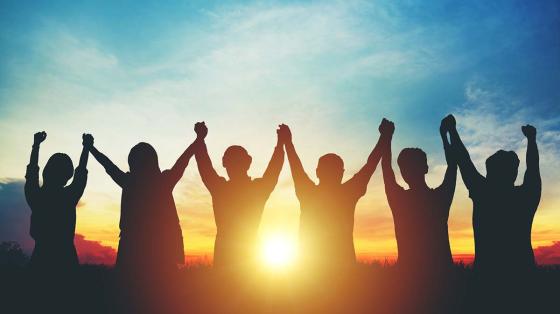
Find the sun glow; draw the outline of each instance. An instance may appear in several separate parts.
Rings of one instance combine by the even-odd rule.
[[[271,268],[278,269],[285,268],[291,265],[295,262],[296,256],[296,241],[287,236],[283,235],[273,235],[265,238],[262,244],[262,259],[265,265]]]

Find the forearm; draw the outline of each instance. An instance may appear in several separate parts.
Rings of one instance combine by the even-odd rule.
[[[84,146],[81,153],[79,162],[78,169],[83,170],[85,170],[87,166],[88,159],[89,153],[89,149]]]
[[[202,143],[199,143],[198,149],[195,154],[195,158],[199,169],[201,172],[212,166],[210,158],[208,152],[207,147],[204,141],[200,142]]]
[[[449,130],[449,132],[451,141],[451,145],[454,151],[457,155],[458,159],[462,159],[469,158],[469,154],[456,129]]]
[[[536,139],[532,138],[534,139],[528,139],[528,143],[526,155],[526,164],[527,168],[526,172],[529,176],[536,177],[540,177],[539,157]]]
[[[32,147],[31,155],[30,156],[30,160],[29,164],[32,165],[38,165],[38,161],[39,155],[40,144],[36,144],[34,143]]]
[[[208,153],[207,147],[204,141],[200,142],[197,150],[195,154],[195,157],[197,164],[198,169],[203,182],[209,189],[214,186],[217,181],[219,177],[214,168],[211,160]]]
[[[456,160],[453,153],[451,145],[448,138],[447,137],[446,133],[441,132],[443,133],[440,133],[443,145],[445,157],[447,163],[449,167],[456,167]]]
[[[265,172],[263,176],[265,178],[277,178],[279,175],[281,171],[283,165],[284,159],[284,152],[283,145],[279,144],[277,144],[275,148],[272,156]]]
[[[173,167],[173,170],[183,171],[187,167],[190,160],[194,154],[197,143],[196,139],[195,141],[188,146],[178,159]]]
[[[392,166],[392,151],[391,144],[392,138],[387,138],[382,142],[383,146],[382,160],[381,158],[383,178],[386,186],[391,185],[397,184],[396,183],[395,175]]]
[[[531,168],[536,169],[538,169],[539,163],[539,157],[536,139],[529,139],[528,142],[527,151],[526,155],[527,169]]]
[[[303,171],[303,166],[299,157],[292,142],[290,142],[285,145],[286,149],[286,153],[290,167],[292,173],[294,177],[298,176],[299,177],[304,170]]]
[[[90,150],[90,151],[96,160],[107,170],[113,166],[115,166],[114,165],[110,159],[105,155],[99,151],[97,150],[95,146],[92,146]]]
[[[382,156],[383,150],[383,146],[387,145],[385,144],[386,140],[382,137],[380,137],[380,138],[368,157],[367,164],[367,166],[375,168],[379,162]]]

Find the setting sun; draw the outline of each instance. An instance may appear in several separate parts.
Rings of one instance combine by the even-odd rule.
[[[293,264],[296,258],[296,241],[287,236],[281,235],[275,235],[271,236],[267,236],[262,243],[262,259],[265,265],[272,268],[283,268]]]

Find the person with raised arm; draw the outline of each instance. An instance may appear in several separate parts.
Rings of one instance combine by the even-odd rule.
[[[200,142],[195,156],[202,181],[211,194],[217,232],[215,242],[213,263],[214,267],[224,269],[224,268],[251,267],[255,263],[257,244],[257,234],[265,204],[276,185],[284,160],[283,142],[286,140],[278,130],[277,143],[266,170],[261,178],[252,179],[247,173],[253,159],[243,147],[235,145],[227,148],[222,159],[222,164],[228,174],[229,180],[217,174],[210,159],[205,142],[208,130],[204,122],[196,123],[195,129]]]
[[[456,182],[457,165],[452,153],[447,134],[453,123],[453,116],[448,116],[441,121],[440,132],[447,164],[447,168],[441,185],[436,188],[431,188],[427,185],[425,176],[428,172],[427,156],[420,148],[406,148],[401,151],[397,160],[403,179],[409,185],[408,189],[401,187],[396,180],[392,165],[391,142],[395,127],[393,123],[387,123],[383,132],[387,134],[382,161],[383,176],[387,198],[393,217],[398,249],[398,265],[405,270],[413,270],[417,272],[430,273],[447,270],[452,264],[452,258],[449,241],[448,230],[448,217],[455,190]]]
[[[91,153],[104,168],[109,175],[122,189],[120,226],[120,237],[117,256],[116,267],[119,272],[133,276],[138,275],[144,277],[152,275],[168,274],[184,263],[184,250],[182,233],[172,191],[183,175],[185,169],[194,153],[196,142],[191,143],[175,163],[171,169],[162,171],[159,166],[157,153],[149,143],[141,142],[133,147],[128,156],[129,172],[124,172],[95,147],[91,147]]]
[[[475,254],[474,267],[480,271],[498,271],[507,272],[507,270],[526,271],[536,267],[531,242],[531,232],[533,219],[539,204],[541,195],[541,180],[539,168],[539,158],[536,139],[536,129],[530,125],[522,126],[521,131],[527,139],[526,170],[523,182],[519,187],[514,184],[518,175],[519,159],[515,152],[500,150],[486,160],[486,176],[480,175],[471,159],[469,154],[458,133],[453,119],[449,130],[452,147],[464,182],[469,192],[469,196],[473,202],[473,223],[475,246]]]
[[[39,170],[38,161],[40,145],[46,138],[47,134],[43,131],[35,134],[29,165],[27,166],[26,179],[24,189],[26,200],[32,212],[31,216],[30,235],[35,241],[35,245],[30,262],[30,267],[42,273],[65,271],[75,269],[79,263],[74,241],[76,222],[76,208],[85,188],[87,181],[87,164],[89,151],[93,145],[93,137],[88,134],[83,134],[83,147],[78,167],[74,169],[72,161],[69,156],[63,153],[55,153],[49,159],[43,171],[43,185],[39,186]],[[72,184],[65,184],[73,177]]]
[[[356,260],[353,238],[354,216],[356,205],[359,200],[366,192],[369,181],[376,168],[381,156],[381,149],[380,144],[385,134],[381,133],[381,137],[369,156],[365,165],[351,178],[343,183],[344,165],[342,158],[332,152],[319,158],[316,173],[320,184],[315,184],[309,177],[305,171],[293,144],[291,131],[288,126],[281,124],[279,134],[286,139],[285,146],[295,188],[296,195],[300,203],[300,257],[303,263],[313,267],[328,268],[346,267],[354,265]],[[380,130],[389,122],[383,119]]]

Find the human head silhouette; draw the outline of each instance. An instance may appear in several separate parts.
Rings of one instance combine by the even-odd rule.
[[[486,162],[487,177],[488,182],[496,184],[496,185],[509,186],[513,185],[517,177],[519,164],[519,159],[516,153],[512,151],[499,150],[487,159]]]
[[[320,183],[329,184],[341,184],[344,172],[344,163],[341,157],[333,153],[322,155],[319,159],[316,171],[316,174],[320,181]]]
[[[227,172],[230,179],[236,179],[243,178],[247,177],[247,172],[250,166],[252,161],[252,157],[248,153],[244,147],[236,145],[228,147],[224,153],[222,160],[222,163]]]
[[[130,151],[128,157],[128,161],[131,174],[144,175],[150,175],[161,172],[159,167],[157,154],[154,148],[150,144],[142,142],[134,146]]]
[[[405,181],[410,187],[417,186],[425,184],[425,175],[428,171],[427,157],[425,152],[418,148],[404,148],[400,153],[397,160],[402,176]]]
[[[68,181],[73,175],[74,169],[73,164],[71,158],[67,154],[61,153],[54,153],[49,159],[43,171],[43,180],[46,186],[57,187],[61,187],[65,186]]]

